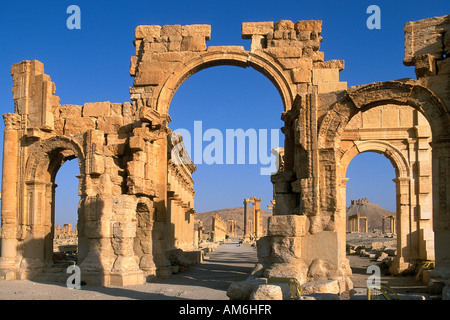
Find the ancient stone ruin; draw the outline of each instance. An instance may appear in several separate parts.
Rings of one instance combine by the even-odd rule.
[[[346,256],[346,207],[345,203],[346,169],[352,158],[362,152],[378,152],[390,159],[396,171],[397,217],[397,255],[392,267],[398,273],[425,260],[435,259],[437,265],[430,278],[445,285],[450,278],[450,150],[450,24],[449,15],[406,23],[404,65],[415,67],[417,80],[405,79],[373,83],[350,87],[338,77],[344,67],[344,60],[327,60],[320,50],[322,21],[246,22],[242,24],[242,38],[252,41],[249,51],[240,46],[206,46],[212,32],[209,25],[138,26],[135,31],[135,56],[131,57],[130,75],[134,77],[129,103],[94,102],[81,105],[61,105],[54,86],[40,61],[23,61],[12,66],[14,110],[3,115],[5,123],[2,188],[2,240],[0,269],[7,279],[30,279],[52,265],[52,254],[55,176],[65,161],[76,158],[80,168],[78,221],[79,265],[87,282],[107,285],[142,284],[148,276],[169,276],[172,270],[166,252],[174,249],[195,250],[193,174],[195,167],[182,152],[182,140],[172,139],[169,111],[172,98],[180,85],[193,74],[206,68],[222,65],[254,68],[267,77],[279,91],[283,104],[281,112],[285,141],[278,172],[270,177],[274,187],[273,216],[269,222],[268,235],[259,239],[259,271],[267,277],[291,277],[304,284],[321,280],[338,281],[340,291],[348,290],[351,271]]]

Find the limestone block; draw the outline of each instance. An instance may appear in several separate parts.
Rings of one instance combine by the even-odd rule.
[[[302,49],[298,47],[273,47],[266,49],[266,52],[271,55],[277,58],[290,58],[288,57],[295,58],[300,58],[302,55]]]
[[[289,262],[294,261],[301,258],[301,250],[302,246],[301,242],[301,238],[297,237],[275,236],[271,236],[271,242],[272,254],[274,262],[281,263]]]
[[[269,217],[268,224],[269,235],[272,236],[300,237],[304,236],[306,233],[306,223],[307,217],[303,215],[277,215]]]
[[[54,124],[54,133],[60,135],[64,134],[64,130],[65,120],[63,119],[55,119]]]
[[[432,191],[432,185],[431,176],[420,176],[419,179],[419,193],[431,193]]]
[[[105,169],[103,157],[102,155],[95,154],[91,154],[86,156],[86,174],[95,175],[99,175],[103,173]]]
[[[133,241],[129,238],[123,238],[113,237],[111,240],[111,244],[115,254],[117,255],[124,256],[131,252],[133,252]]]
[[[312,83],[315,85],[325,82],[339,82],[339,69],[313,69],[312,72]]]
[[[96,130],[88,130],[86,140],[86,148],[87,153],[92,154],[102,154],[103,152],[104,138],[104,134],[102,131]]]
[[[138,39],[148,38],[150,37],[159,38],[160,36],[161,30],[161,26],[155,25],[139,25],[135,30],[135,38]]]
[[[83,133],[90,129],[95,129],[96,127],[96,121],[94,118],[86,117],[79,117],[75,118],[67,118],[65,122],[64,133],[65,134],[74,134],[72,135]]]
[[[122,108],[122,113],[124,117],[132,117],[133,115],[133,107],[131,103],[129,102],[124,102]]]
[[[274,27],[274,31],[278,31],[279,30],[283,31],[288,30],[293,30],[294,28],[294,24],[292,21],[288,20],[281,20],[277,22],[275,22]]]
[[[271,21],[267,22],[246,22],[242,23],[241,28],[242,39],[251,39],[253,35],[265,35],[273,31],[274,27],[274,23]]]
[[[166,79],[168,70],[170,66],[170,63],[163,63],[161,62],[157,64],[143,61],[139,64],[134,83],[134,85],[138,86],[143,85],[157,85],[162,82]]]
[[[129,145],[132,152],[140,151],[144,151],[145,147],[145,141],[140,137],[138,136],[134,136],[129,138]]]
[[[143,55],[141,60],[145,61],[146,60],[151,60],[151,57],[154,52],[166,52],[167,50],[167,41],[161,42],[163,41],[159,42],[144,42],[144,55]]]
[[[108,101],[106,102],[101,102],[85,103],[83,107],[83,116],[86,117],[100,117],[109,116],[110,114],[110,102]]]
[[[120,103],[111,103],[110,110],[110,115],[113,116],[122,116],[122,104]]]
[[[295,278],[301,284],[307,281],[307,268],[301,263],[295,263],[289,262],[291,263],[274,263],[268,268],[264,271],[264,276],[268,278]]]
[[[294,28],[297,32],[297,33],[301,31],[314,31],[318,34],[320,34],[322,30],[322,21],[318,20],[307,20],[303,21],[297,21],[299,22],[295,23]]]
[[[120,129],[123,125],[123,117],[121,116],[109,116],[105,117],[102,117],[98,118],[97,123],[97,129],[102,131],[107,134],[111,133],[116,133],[120,131]]]
[[[251,294],[256,287],[262,284],[267,283],[267,279],[263,278],[249,278],[243,281],[234,282],[228,287],[226,295],[232,300],[248,300]]]
[[[437,70],[435,57],[430,54],[426,53],[428,54],[419,55],[414,58],[415,64],[415,72],[417,77],[420,78],[426,76],[430,76],[436,74]]]
[[[311,58],[304,58],[306,57],[299,58],[282,58],[278,57],[277,60],[285,69],[293,69],[297,68],[302,69],[306,69],[311,70],[313,65],[313,62]]]
[[[78,105],[62,105],[60,108],[60,116],[63,118],[78,118],[82,116],[82,106]]]
[[[445,43],[444,36],[446,28],[449,24],[449,15],[429,18],[406,23],[404,28],[405,38],[405,52],[404,65],[414,65],[415,56],[428,53],[439,59],[444,55],[444,47],[443,43]]]
[[[184,37],[189,36],[197,36],[204,37],[206,41],[210,40],[211,34],[211,27],[212,26],[204,24],[202,25],[198,24],[194,24],[196,25],[186,25],[182,27],[182,34],[180,34]]]
[[[339,294],[340,293],[339,284],[337,280],[322,280],[318,281],[313,281],[302,284],[302,290],[304,294],[325,293]]]
[[[242,46],[209,46],[207,50],[209,51],[207,52],[221,52],[225,53],[232,52],[245,52],[245,48]]]
[[[308,273],[307,275],[309,280],[316,281],[323,280],[327,280],[332,276],[336,274],[336,270],[335,266],[328,261],[321,259],[314,259],[312,263],[310,265],[308,269]]]
[[[308,68],[295,68],[291,70],[291,76],[293,83],[310,83],[311,81],[311,70]]]
[[[181,42],[181,51],[190,51],[197,52],[204,51],[206,50],[206,46],[205,37],[199,36],[185,36],[187,37],[183,37],[183,39]]]
[[[172,40],[171,36],[170,38],[169,36],[169,43],[167,45],[167,50],[170,52],[179,52],[181,49],[181,39],[179,40]]]
[[[135,237],[136,233],[136,223],[134,222],[115,222],[112,227],[113,231],[113,237],[122,238],[128,238]]]
[[[262,237],[257,240],[257,252],[258,260],[260,261],[264,259],[266,259],[270,256],[271,248],[271,244],[270,237],[266,236]]]
[[[306,47],[303,51],[303,56],[305,56],[310,57],[313,61],[314,62],[323,62],[324,60],[324,52],[318,51],[313,51],[312,48]]]
[[[183,255],[192,261],[193,261],[194,264],[198,264],[202,262],[203,260],[203,252],[200,250],[197,250],[193,251],[187,251],[183,252]]]
[[[337,69],[340,71],[342,71],[345,67],[345,61],[343,60],[330,60],[328,61],[318,61],[314,63],[314,68],[317,69]]]
[[[286,287],[287,286],[288,291],[289,289],[289,284],[285,283],[281,283],[279,284],[263,284],[256,287],[252,292],[250,296],[250,300],[283,300],[283,293],[282,286]],[[290,297],[290,293],[289,291],[289,295]]]
[[[302,41],[310,40],[311,38],[311,34],[312,32],[308,30],[303,30],[305,31],[298,31],[297,36],[297,40]]]
[[[308,233],[305,237],[302,237],[302,259],[306,262],[310,263],[316,259],[321,259],[329,262],[336,266],[339,265],[338,249],[341,244],[339,242],[340,238],[338,236],[337,232],[329,231],[323,231],[313,235]]]
[[[181,36],[182,34],[182,29],[181,25],[165,25],[161,27],[160,33],[161,37],[167,36],[165,37],[174,36]]]
[[[317,85],[318,89],[318,93],[327,93],[345,90],[347,89],[347,82],[328,82],[326,83],[320,83]]]
[[[127,165],[127,171],[130,176],[141,177],[143,178],[145,174],[145,163],[140,161],[129,161]]]

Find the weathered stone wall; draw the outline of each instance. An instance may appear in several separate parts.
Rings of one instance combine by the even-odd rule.
[[[2,223],[5,228],[0,267],[11,274],[10,278],[31,278],[52,264],[51,243],[54,236],[51,217],[54,213],[54,183],[56,174],[65,161],[76,158],[80,169],[78,194],[80,198],[78,212],[79,264],[84,278],[93,283],[108,285],[121,285],[143,283],[145,276],[161,275],[166,276],[170,274],[170,265],[164,254],[169,244],[166,229],[170,216],[174,219],[175,230],[193,235],[193,224],[177,219],[177,215],[185,216],[185,210],[167,214],[165,203],[167,196],[167,146],[169,142],[166,132],[158,129],[166,126],[167,120],[156,113],[149,113],[143,118],[138,117],[136,105],[129,102],[121,103],[100,102],[77,105],[60,105],[58,97],[54,96],[55,86],[44,72],[42,63],[35,61],[24,61],[12,66],[15,113],[4,114],[6,127],[4,146],[5,152],[4,165],[10,166],[12,171],[3,175],[3,191],[2,212]],[[180,190],[187,190],[193,200],[191,170],[185,173],[191,185],[180,186]],[[19,252],[18,246],[30,247]]]

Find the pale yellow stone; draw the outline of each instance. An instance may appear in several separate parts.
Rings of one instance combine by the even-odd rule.
[[[110,114],[110,102],[94,102],[90,103],[85,103],[83,107],[83,117],[100,117],[109,116]]]

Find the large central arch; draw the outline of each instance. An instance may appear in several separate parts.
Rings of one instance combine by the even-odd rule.
[[[235,66],[244,68],[251,67],[265,75],[274,85],[277,89],[283,102],[284,111],[290,110],[293,100],[293,94],[291,88],[291,84],[285,76],[281,67],[275,62],[273,58],[261,52],[257,54],[251,52],[245,51],[243,47],[229,46],[231,47],[210,47],[207,52],[187,62],[175,70],[163,84],[159,94],[155,103],[157,111],[165,114],[169,113],[170,102],[179,86],[188,78],[192,75],[204,69],[209,68],[214,66],[225,65]]]

